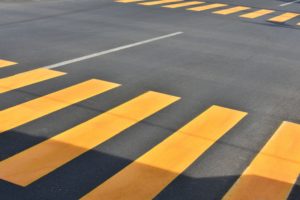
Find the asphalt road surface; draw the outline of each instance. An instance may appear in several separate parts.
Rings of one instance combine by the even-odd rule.
[[[204,2],[188,0],[141,1],[127,0],[44,0],[1,0],[0,5],[0,186],[0,199],[130,199],[185,199],[210,200],[214,199],[255,200],[300,199],[300,2],[287,0],[208,0]]]

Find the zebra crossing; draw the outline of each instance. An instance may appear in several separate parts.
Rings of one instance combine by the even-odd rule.
[[[149,6],[161,6],[161,8],[167,8],[172,9],[179,8],[183,8],[188,11],[198,12],[202,11],[213,10],[212,13],[219,15],[228,15],[242,12],[244,13],[239,15],[240,18],[253,19],[262,17],[273,14],[276,15],[266,20],[269,22],[278,23],[286,23],[291,20],[298,17],[300,13],[289,12],[285,12],[267,9],[261,9],[253,8],[245,6],[240,6],[236,5],[234,6],[222,3],[211,3],[200,1],[195,1],[173,0],[115,0],[115,2],[128,4],[129,3],[137,3],[138,5]],[[296,24],[300,26],[300,22]]]
[[[64,75],[65,75],[65,73],[47,69],[43,68],[38,68],[40,69],[37,69],[26,72],[19,74],[14,75],[6,78],[2,78],[0,82],[1,82],[0,94],[3,93],[29,85],[54,78]]]
[[[82,195],[82,199],[153,199],[190,166],[223,136],[247,116],[247,112],[211,104],[203,113],[199,113],[196,117],[128,165],[89,192]],[[0,162],[0,179],[22,187],[27,187],[54,171],[99,145],[120,134],[125,130],[177,102],[185,100],[177,96],[162,93],[158,91],[145,91],[137,96],[109,110],[41,142],[5,159]],[[287,199],[300,172],[300,161],[298,156],[300,152],[300,125],[290,122],[283,122],[277,130],[249,165],[240,177],[222,199],[257,199],[275,200]],[[0,111],[0,134],[9,134],[8,130],[13,129],[92,97],[113,90],[117,90],[121,84],[95,79],[90,79],[57,91]],[[66,73],[43,68],[40,68],[0,79],[0,89],[1,93],[7,92],[67,74]],[[9,61],[3,61],[7,67],[16,65]]]
[[[18,63],[16,63],[11,61],[5,60],[1,60],[0,58],[0,68],[8,67],[14,65]]]

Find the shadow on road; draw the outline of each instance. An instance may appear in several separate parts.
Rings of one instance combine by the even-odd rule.
[[[42,178],[26,187],[22,187],[0,179],[0,199],[74,199],[78,199],[109,178],[126,166],[132,162],[132,160],[101,152],[94,149],[87,152]],[[158,195],[155,199],[199,199],[203,200],[208,199],[221,199],[224,194],[228,191],[234,182],[238,179],[238,175],[234,176],[207,177],[197,178],[181,174],[177,177],[173,183],[168,186],[165,190]],[[5,144],[6,148],[1,148],[0,159],[3,160],[29,147],[46,139],[27,135],[19,132],[10,131],[0,136],[0,140],[6,134],[11,134],[10,141]],[[291,200],[300,199],[300,185],[296,183],[289,198]],[[286,185],[287,183],[265,179],[268,183]],[[73,149],[82,148],[65,143],[59,144]],[[174,172],[161,169],[154,169],[161,171],[161,174],[167,175]],[[19,138],[16,145],[13,144],[14,142],[13,138]],[[252,179],[262,179],[262,177],[248,177]],[[25,146],[19,143],[22,141],[27,144],[32,144]],[[141,166],[149,168],[154,166]],[[249,191],[251,194],[251,187]]]
[[[284,28],[289,29],[300,30],[300,26],[292,25],[285,23],[275,22],[267,21],[263,22],[259,22],[249,21],[243,20],[244,22],[254,24],[266,26],[273,27]]]

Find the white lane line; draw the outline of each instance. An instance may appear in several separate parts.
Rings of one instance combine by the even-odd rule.
[[[300,0],[296,0],[294,1],[282,4],[279,6],[286,6],[291,5],[291,4],[300,2]]]
[[[184,33],[182,32],[176,32],[174,33],[173,33],[157,37],[134,43],[122,46],[107,50],[99,52],[84,56],[69,60],[61,62],[47,66],[43,67],[46,68],[51,69],[59,67],[73,63],[85,60],[96,57],[119,51],[133,47],[142,45],[144,44],[153,42],[159,40],[175,36]]]

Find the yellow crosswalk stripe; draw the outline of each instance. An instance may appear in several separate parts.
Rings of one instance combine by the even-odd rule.
[[[17,64],[17,63],[11,61],[3,60],[0,59],[0,68],[11,66]]]
[[[53,78],[61,76],[67,73],[52,70],[44,68],[40,68],[38,69],[37,69],[21,73],[8,77],[0,79],[0,94],[6,92],[16,89],[33,84],[43,81]]]
[[[217,106],[213,106],[165,140],[143,155],[112,177],[83,197],[84,200],[97,199],[108,200],[118,200],[116,199],[129,200],[152,199],[190,165],[200,156],[221,137],[244,117],[247,113]]]
[[[202,4],[205,2],[195,1],[192,1],[183,3],[172,4],[163,6],[161,7],[170,8],[177,8],[189,6],[194,5]]]
[[[157,1],[153,1],[141,3],[138,4],[143,5],[150,6],[153,5],[158,5],[162,4],[176,2],[180,2],[184,0],[159,0]]]
[[[146,0],[118,0],[114,2],[125,3],[132,3],[144,1]]]
[[[16,184],[18,185],[25,186],[35,181],[68,162],[109,139],[126,129],[178,100],[178,97],[150,91],[143,94],[88,121],[64,132],[7,159],[1,162],[0,163],[0,178]]]
[[[259,10],[252,12],[241,15],[240,16],[240,17],[245,18],[253,19],[256,18],[269,14],[274,12],[274,10],[260,9],[262,10]]]
[[[197,11],[201,11],[217,8],[227,6],[227,4],[223,4],[215,3],[216,4],[212,4],[201,6],[195,7],[186,9],[186,10]]]
[[[235,7],[226,9],[213,12],[213,13],[217,14],[226,15],[231,14],[242,11],[250,9],[249,7],[241,6],[237,6]]]
[[[251,163],[238,180],[228,192],[223,199],[226,200],[237,200],[241,199],[246,200],[254,200],[258,199],[269,200],[278,200],[287,199],[290,192],[299,175],[300,171],[300,125],[288,122],[284,122]]]
[[[9,130],[46,115],[61,109],[78,102],[91,97],[109,90],[120,85],[114,83],[93,79],[64,89],[35,99],[15,106],[4,110],[0,112],[0,133]]]
[[[268,20],[269,21],[274,22],[278,22],[280,23],[285,22],[300,15],[300,14],[296,13],[286,12],[288,13],[285,13],[281,15],[274,17]]]

